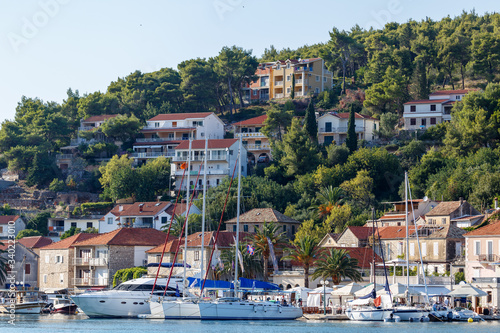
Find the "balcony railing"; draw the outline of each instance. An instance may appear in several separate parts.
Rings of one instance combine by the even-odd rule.
[[[246,138],[250,137],[261,138],[266,136],[263,133],[259,132],[247,132],[245,133],[236,133],[236,137],[238,137]]]
[[[275,86],[283,86],[284,81],[275,81]]]
[[[174,157],[175,153],[174,152],[168,153],[170,152],[142,152],[138,153],[131,153],[130,156],[134,158],[154,158],[163,156],[166,157]]]
[[[244,145],[247,150],[267,150],[271,149],[271,148],[270,144],[266,143],[262,144],[248,144]]]
[[[295,94],[295,96],[303,96],[303,95],[302,91],[296,91]]]
[[[108,278],[92,278],[88,277],[90,278],[73,278],[73,284],[76,286],[107,286],[108,284]]]
[[[90,126],[82,126],[77,129],[80,131],[87,131],[92,130],[98,127]]]
[[[229,175],[229,170],[227,169],[209,169],[207,173],[207,175]],[[177,176],[182,176],[183,174],[183,170],[179,170],[175,172],[176,177]],[[196,176],[198,175],[198,171],[191,171],[190,174],[192,176]],[[200,176],[204,175],[204,170],[200,171]]]
[[[64,232],[64,226],[49,226],[49,231],[58,232]]]
[[[207,158],[207,161],[223,161],[227,160],[227,155],[222,155],[220,156],[212,156]],[[180,156],[174,156],[173,159],[173,161],[178,162],[183,162],[187,161],[188,156],[184,156],[178,157]],[[196,156],[191,158],[191,161],[202,161],[204,157],[200,156]]]
[[[296,79],[295,82],[296,85],[301,84],[303,83],[303,79]]]
[[[156,142],[162,142],[172,140],[176,140],[174,137],[170,138],[164,137],[162,138],[140,138],[136,139],[136,142],[139,143]],[[180,138],[177,139],[180,140]]]
[[[347,133],[348,127],[336,127],[338,128],[333,127],[332,128],[328,130],[325,128],[319,128],[319,132],[322,133]],[[365,127],[362,127],[356,126],[355,129],[356,132],[363,132],[365,131]]]
[[[490,262],[500,262],[500,256],[493,254],[484,254],[477,257],[479,257],[479,261]]]
[[[284,94],[282,93],[277,93],[276,95],[275,93],[275,98],[283,98],[284,96]]]
[[[73,154],[59,154],[55,156],[57,160],[68,159],[72,159],[74,157]]]
[[[73,265],[77,265],[100,266],[106,266],[108,263],[108,257],[106,256],[107,257],[91,258],[73,258]]]

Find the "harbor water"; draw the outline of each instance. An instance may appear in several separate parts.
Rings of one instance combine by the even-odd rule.
[[[88,332],[108,332],[147,333],[151,332],[200,333],[220,333],[224,332],[237,333],[279,332],[290,333],[328,333],[337,332],[341,333],[360,332],[367,333],[371,332],[378,333],[399,333],[411,330],[413,332],[438,332],[442,333],[453,332],[472,332],[476,333],[485,332],[494,332],[500,330],[500,322],[496,321],[469,323],[465,322],[443,323],[413,323],[405,322],[395,323],[373,322],[329,321],[296,320],[292,321],[225,321],[171,320],[123,319],[91,319],[83,315],[75,315],[71,316],[58,314],[51,315],[17,315],[15,325],[8,324],[8,316],[0,316],[0,332],[49,333],[63,332],[67,333]]]

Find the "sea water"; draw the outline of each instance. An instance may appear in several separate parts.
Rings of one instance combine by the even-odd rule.
[[[67,333],[88,332],[105,332],[147,333],[151,332],[200,333],[257,333],[261,332],[278,333],[347,333],[354,332],[371,333],[383,333],[422,332],[457,333],[468,332],[478,333],[483,332],[494,332],[500,330],[500,322],[495,321],[470,323],[464,322],[442,323],[413,323],[405,322],[395,323],[373,322],[329,321],[298,320],[292,321],[211,321],[189,320],[161,320],[139,319],[91,319],[83,315],[75,315],[71,316],[58,314],[50,315],[16,315],[15,326],[8,323],[9,318],[5,316],[0,316],[0,332],[47,333],[63,332]]]

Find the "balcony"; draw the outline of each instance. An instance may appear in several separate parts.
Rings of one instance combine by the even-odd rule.
[[[155,158],[163,156],[164,157],[174,157],[175,153],[173,152],[141,152],[139,153],[132,153],[131,152],[130,157],[135,158]]]
[[[283,98],[284,96],[284,94],[282,93],[277,93],[276,95],[275,93],[275,98],[279,99],[277,98]]]
[[[336,127],[338,128],[333,127],[329,129],[323,128],[319,128],[319,133],[347,133],[348,127]],[[355,129],[356,132],[363,132],[365,131],[365,127],[362,127],[356,126]]]
[[[275,86],[283,86],[284,81],[275,81]]]
[[[77,129],[80,131],[87,131],[92,130],[98,127],[92,126],[81,126]]]
[[[105,257],[93,258],[73,258],[73,265],[82,266],[107,266],[109,257],[107,256],[103,256]]]
[[[140,138],[136,139],[136,142],[139,143],[159,142],[163,142],[173,140],[177,140],[173,137],[169,138],[165,137],[161,138]],[[180,140],[180,138],[177,139]]]
[[[57,160],[70,159],[71,159],[75,156],[72,154],[57,154],[56,157]]]
[[[209,169],[207,173],[207,175],[229,175],[229,170],[227,169]],[[175,172],[175,176],[182,176],[184,172],[184,170],[179,170]],[[198,170],[194,171],[190,171],[190,175],[193,176],[197,176],[198,174]],[[202,169],[200,172],[200,176],[202,176],[204,175],[204,171]]]
[[[478,256],[478,260],[482,262],[496,263],[500,263],[500,256],[493,254],[483,254],[485,255],[480,255]]]
[[[207,158],[207,161],[225,161],[227,160],[227,156],[225,153],[224,155],[212,156]],[[188,158],[187,156],[174,156],[173,159],[173,161],[178,162],[186,162]],[[191,158],[191,161],[203,161],[203,157],[201,156],[195,156]]]
[[[64,226],[48,226],[49,230],[49,231],[56,232],[64,232]]]
[[[303,95],[302,91],[295,91],[295,96],[303,96]]]
[[[73,284],[76,286],[107,286],[108,284],[108,278],[92,278],[88,277],[90,278],[73,278]]]
[[[236,133],[236,137],[239,138],[239,137],[246,138],[261,138],[266,137],[263,133],[259,132],[246,132],[241,133]]]
[[[248,144],[244,145],[246,149],[250,151],[255,150],[270,150],[271,148],[270,144],[268,143],[265,143],[261,144]]]
[[[296,85],[298,85],[303,83],[303,79],[296,79],[295,82]]]

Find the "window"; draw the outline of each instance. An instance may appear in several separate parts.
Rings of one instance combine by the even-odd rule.
[[[288,226],[284,225],[282,227],[283,232],[287,232],[287,227]]]
[[[200,251],[198,250],[194,252],[194,261],[199,261],[200,259]]]
[[[314,77],[316,78],[316,82],[319,82],[320,81],[320,77],[318,76]]]
[[[319,88],[315,88],[315,93],[318,94],[319,94],[320,91]]]
[[[155,122],[154,125],[155,128],[159,128],[160,127],[160,123],[159,122]]]
[[[87,222],[87,229],[90,228],[94,227],[93,226],[93,223],[91,222]]]
[[[329,145],[333,143],[333,141],[334,137],[332,136],[325,136],[324,139],[324,145]]]
[[[177,127],[177,122],[172,122],[172,127]]]
[[[430,111],[436,111],[436,105],[432,104],[434,105],[430,105]]]
[[[107,220],[107,224],[113,224],[113,218],[112,217],[108,217]]]
[[[291,92],[291,88],[289,87],[288,86],[286,92],[289,93]]]
[[[460,97],[462,96],[459,95],[455,96],[456,101],[457,100],[460,100],[462,98]]]
[[[64,273],[60,273],[60,283],[64,283]]]
[[[422,119],[421,120],[421,124],[422,126],[426,126],[426,119],[424,118]]]
[[[433,253],[436,258],[439,254],[439,244],[438,242],[434,242],[433,245]]]
[[[3,226],[0,226],[0,233],[3,233]]]
[[[442,224],[446,224],[446,218],[442,218],[442,222],[441,220]]]
[[[424,258],[427,254],[427,249],[426,251],[427,246],[426,246],[427,244],[425,243],[420,244],[422,245],[421,249],[422,253],[422,255]]]
[[[398,255],[402,255],[403,253],[403,243],[401,242],[398,243],[397,251]]]
[[[281,68],[280,64],[278,64],[276,68],[278,70],[282,69]]]
[[[377,128],[377,124],[376,123],[372,124],[374,125],[374,130],[378,129]]]
[[[43,277],[43,282],[46,283],[47,283],[47,274],[44,274]]]
[[[168,217],[164,216],[161,217],[161,222],[162,224],[166,224],[168,221]]]
[[[325,132],[332,132],[332,123],[330,122],[326,122],[325,125]]]
[[[233,225],[233,232],[236,232],[236,225]]]
[[[474,246],[474,255],[479,255],[481,254],[480,241],[475,241]]]
[[[291,229],[292,231],[292,235],[295,234],[295,225],[292,225]]]
[[[326,82],[327,80],[327,78],[325,77],[323,77],[323,82]]]
[[[416,105],[411,105],[410,108],[410,112],[416,112]]]
[[[287,75],[286,79],[287,81],[291,81],[291,75]]]
[[[75,227],[76,228],[77,227],[77,223],[75,222],[71,222],[71,227]]]
[[[63,263],[63,256],[59,255],[58,254],[55,258],[55,262],[58,263]]]
[[[416,125],[416,118],[410,118],[410,125]]]
[[[245,224],[243,230],[244,228],[244,232],[248,232],[248,228],[249,229],[247,224]]]
[[[435,125],[436,123],[436,118],[430,118],[430,123],[431,125]]]
[[[415,254],[415,244],[413,243],[410,244],[410,249],[409,254],[410,256],[414,256]]]
[[[169,133],[168,135],[168,139],[174,139],[174,133]]]
[[[436,265],[434,268],[434,273],[438,273],[438,268]]]
[[[290,69],[290,63],[288,63],[286,67],[288,69]]]
[[[48,263],[46,264],[50,263],[50,257],[51,256],[47,255],[45,257],[45,263]]]
[[[26,264],[25,265],[25,274],[30,274],[31,272],[30,267],[31,269],[31,265],[28,263]]]
[[[258,90],[254,89],[256,90],[253,90],[253,96],[257,96],[257,94]]]

